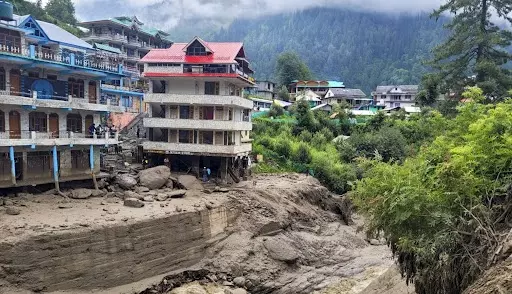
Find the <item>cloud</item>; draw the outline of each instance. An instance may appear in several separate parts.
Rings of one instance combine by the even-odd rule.
[[[422,11],[430,11],[440,5],[443,0],[326,0],[204,0],[74,0],[77,16],[81,20],[92,20],[124,15],[136,15],[146,24],[165,29],[170,29],[181,21],[200,20],[208,19],[217,23],[226,24],[237,18],[247,18],[317,7],[337,7],[389,13],[416,13]]]

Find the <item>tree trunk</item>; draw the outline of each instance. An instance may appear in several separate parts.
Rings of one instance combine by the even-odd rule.
[[[484,56],[484,49],[486,45],[487,39],[486,23],[487,19],[488,7],[488,0],[482,0],[482,8],[480,14],[479,35],[480,33],[481,39],[477,48],[477,52],[476,61],[477,65],[481,62]],[[476,72],[477,78],[477,82],[483,82],[485,79],[485,73],[481,70],[477,70]]]

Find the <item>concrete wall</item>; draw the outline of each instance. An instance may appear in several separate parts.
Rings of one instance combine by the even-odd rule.
[[[157,118],[144,118],[144,127],[149,128],[161,128],[184,129],[214,130],[224,130],[228,131],[235,130],[252,130],[252,122],[232,121],[206,120],[173,119]]]
[[[237,145],[228,145],[230,146],[222,145],[194,144],[177,143],[155,142],[147,141],[143,143],[144,150],[170,151],[171,154],[196,155],[219,156],[224,156],[229,157],[246,155],[250,153],[252,149],[252,144],[248,143]],[[240,140],[240,134],[235,132],[235,140]]]
[[[251,100],[236,96],[207,95],[183,94],[146,94],[145,99],[146,103],[161,104],[182,104],[184,105],[189,104],[200,105],[223,106],[229,106],[238,107],[246,109],[253,109],[253,101]]]
[[[228,225],[232,224],[237,216],[237,212],[221,207],[208,210],[178,214],[131,224],[118,224],[81,232],[53,233],[32,237],[21,241],[12,243],[4,241],[0,243],[0,277],[12,283],[28,289],[49,291],[78,289],[82,290],[103,287],[111,287],[138,281],[150,277],[195,264],[203,257],[210,241],[220,235]]]

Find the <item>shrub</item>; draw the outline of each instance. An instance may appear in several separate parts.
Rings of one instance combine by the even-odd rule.
[[[315,174],[315,177],[322,183],[327,186],[330,190],[340,194],[343,194],[350,190],[351,183],[356,180],[356,174],[354,168],[350,165],[337,163],[333,163],[331,159],[327,156],[315,156],[311,164]]]
[[[274,147],[274,151],[278,153],[278,154],[287,158],[289,158],[291,153],[291,144],[289,139],[285,138],[284,138],[277,141]]]
[[[309,164],[312,160],[312,156],[309,147],[304,143],[300,143],[297,148],[294,152],[293,156],[293,160],[299,163],[305,164]]]
[[[267,115],[270,117],[278,117],[284,115],[284,111],[283,107],[275,103],[272,103],[271,107]]]
[[[303,141],[304,142],[311,142],[313,136],[311,132],[307,130],[303,130],[299,135],[299,140]]]
[[[318,132],[313,135],[311,142],[311,143],[315,148],[322,149],[326,146],[325,145],[328,141],[324,134],[320,133],[322,132]]]
[[[361,157],[372,158],[375,156],[376,152],[382,156],[383,160],[387,162],[393,159],[396,160],[402,160],[406,154],[407,143],[404,137],[398,129],[385,126],[378,131],[374,131],[369,133],[360,133],[352,135],[347,141],[356,151],[356,155]],[[344,156],[351,154],[344,154]]]

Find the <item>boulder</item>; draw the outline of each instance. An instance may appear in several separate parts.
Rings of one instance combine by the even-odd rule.
[[[91,197],[101,197],[105,195],[106,193],[104,191],[100,190],[92,190],[91,193]]]
[[[133,198],[141,200],[145,199],[144,198],[144,197],[135,192],[131,191],[125,191],[124,193],[124,197],[123,197],[124,199],[129,198]]]
[[[8,207],[7,207],[5,211],[7,213],[5,214],[12,215],[19,215],[21,213],[20,209],[19,209],[15,207],[10,206]]]
[[[146,193],[150,191],[151,190],[147,187],[142,186],[138,186],[136,187],[135,187],[134,191],[137,193],[141,194],[142,193]]]
[[[94,191],[90,189],[80,188],[79,189],[75,189],[70,192],[69,197],[73,199],[86,199],[92,196],[92,191]]]
[[[147,196],[143,198],[143,201],[148,202],[153,202],[154,200],[152,196]]]
[[[178,182],[184,189],[191,190],[203,190],[203,188],[202,184],[195,176],[189,175],[180,175],[178,178]]]
[[[168,197],[173,198],[182,198],[186,195],[187,191],[185,190],[178,190],[170,192],[166,195],[168,195]]]
[[[165,187],[172,189],[174,188],[174,182],[170,179],[168,179],[165,185]]]
[[[135,186],[137,185],[137,180],[132,176],[128,174],[121,174],[116,177],[116,183],[122,188],[126,190],[130,190],[131,189]]]
[[[166,184],[170,176],[170,171],[169,167],[165,166],[158,166],[156,167],[150,168],[139,172],[139,181],[141,185],[146,187],[150,189],[158,189]]]
[[[274,236],[281,232],[282,231],[280,223],[275,221],[269,221],[269,222],[262,224],[262,225],[259,229],[257,235],[264,236]]]
[[[245,289],[239,288],[235,288],[237,289],[225,289],[224,292],[226,294],[247,294],[247,291]]]
[[[154,198],[158,201],[166,201],[168,199],[168,195],[166,194],[159,194]]]
[[[276,260],[283,261],[289,263],[293,263],[299,259],[299,255],[294,247],[281,237],[270,237],[263,241],[264,246],[267,250],[271,258]]]
[[[105,179],[101,179],[97,182],[98,184],[98,188],[101,189],[105,188],[109,185],[108,184]]]
[[[128,198],[124,200],[124,206],[132,207],[136,208],[140,208],[144,207],[145,203],[140,200],[135,198]]]
[[[233,283],[237,286],[240,287],[244,287],[245,285],[246,279],[243,277],[237,277],[233,279]]]

